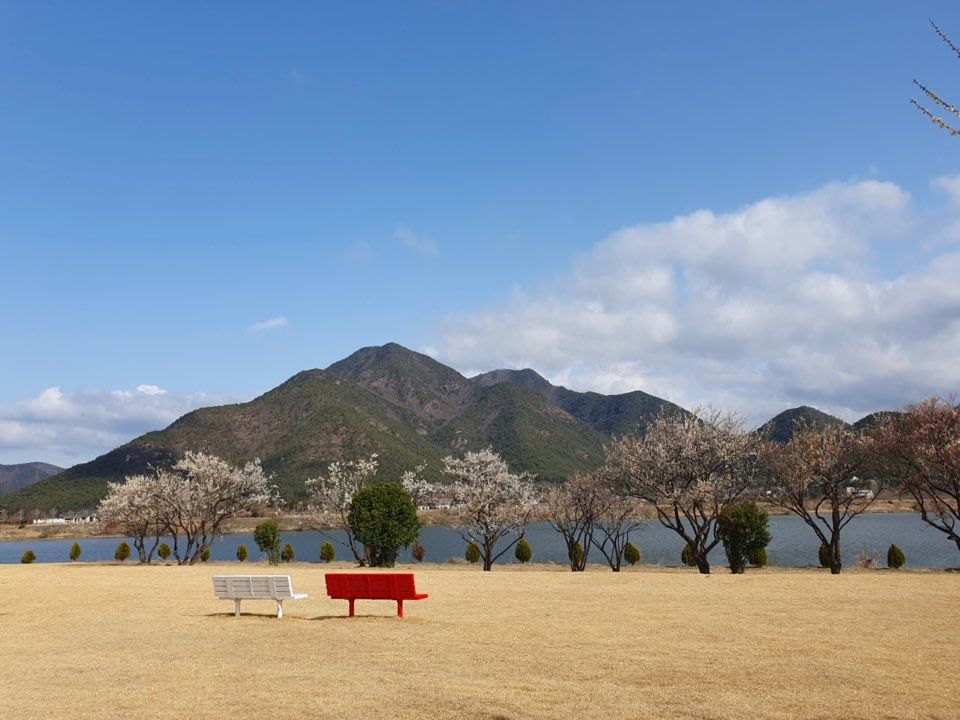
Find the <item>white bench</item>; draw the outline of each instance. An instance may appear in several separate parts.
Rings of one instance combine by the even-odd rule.
[[[277,618],[283,618],[283,600],[307,598],[307,594],[293,594],[291,578],[287,575],[219,575],[213,577],[214,592],[217,597],[223,599],[231,599],[235,601],[235,616],[240,617],[240,605],[242,600],[265,599],[271,599],[277,602]]]

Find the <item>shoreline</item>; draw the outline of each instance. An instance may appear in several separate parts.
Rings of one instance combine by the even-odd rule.
[[[120,532],[110,533],[104,532],[100,523],[53,525],[26,525],[20,528],[11,523],[0,524],[0,542],[16,542],[29,541],[112,538],[126,537],[125,533]],[[224,525],[222,535],[238,535],[252,533],[256,524],[271,519],[276,521],[281,532],[295,532],[316,531],[313,516],[305,515],[278,515],[229,519]],[[864,514],[916,514],[911,502],[905,499],[881,495]],[[446,510],[419,511],[418,515],[422,526],[455,526],[456,522],[451,512]],[[784,516],[792,514],[777,506],[758,501],[759,506],[771,516]],[[543,516],[533,516],[530,523],[547,522]],[[653,514],[647,508],[644,517],[650,521],[657,521]]]

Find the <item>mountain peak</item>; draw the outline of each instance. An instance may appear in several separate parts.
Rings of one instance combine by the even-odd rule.
[[[782,443],[789,442],[800,423],[816,429],[820,429],[837,424],[846,425],[845,421],[811,406],[803,405],[782,411],[758,428],[758,432],[768,433],[771,440]]]
[[[381,346],[367,346],[328,367],[329,372],[349,378],[392,403],[409,410],[429,422],[452,418],[471,401],[474,389],[462,374],[428,356],[392,342]]]
[[[537,372],[529,368],[522,369],[499,369],[476,375],[469,380],[481,387],[487,387],[506,382],[530,389],[549,397],[553,391],[558,389]]]

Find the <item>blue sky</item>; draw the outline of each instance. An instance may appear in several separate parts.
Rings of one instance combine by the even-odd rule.
[[[882,288],[933,287],[953,271],[958,143],[924,121],[907,103],[913,77],[960,98],[960,63],[932,34],[929,17],[960,38],[960,9],[951,2],[795,4],[564,3],[166,4],[0,2],[0,461],[80,461],[202,402],[249,398],[304,368],[325,366],[359,347],[393,340],[429,352],[465,371],[526,364],[576,388],[617,392],[638,387],[689,404],[710,401],[754,418],[804,401],[850,417],[876,406],[958,389],[956,370],[920,368],[906,347],[950,354],[958,305],[946,294],[890,327],[890,307],[913,306],[905,294],[878,301]],[[751,241],[718,249],[726,261],[759,246],[775,248],[789,232],[762,224],[769,199],[800,233],[785,250],[830,237],[833,241],[771,271],[762,263],[744,279],[685,251],[749,224]],[[836,308],[877,306],[813,331],[793,310],[817,286],[837,289]],[[644,284],[640,294],[611,293],[603,263],[609,257],[630,275],[610,282]],[[728,314],[700,328],[692,292]],[[750,328],[716,332],[732,318],[758,318],[757,307],[776,308]],[[862,328],[866,345],[837,354],[836,332],[846,337]],[[860,368],[881,355],[891,362],[851,380],[844,358]],[[691,236],[687,222],[700,209],[715,216]],[[778,305],[785,278],[801,278],[787,306]],[[915,337],[918,316],[940,318],[940,327]],[[662,271],[671,277],[669,293],[653,293]],[[795,327],[795,337],[774,337],[768,327]],[[729,351],[745,336],[754,341],[750,353]]]

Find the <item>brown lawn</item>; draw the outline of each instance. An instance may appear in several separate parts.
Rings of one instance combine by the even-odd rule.
[[[345,619],[346,603],[329,601],[324,595],[323,566],[296,564],[282,569],[310,599],[287,603],[284,620],[276,620],[270,602],[247,602],[241,619],[232,617],[232,603],[213,598],[210,577],[217,572],[241,572],[236,563],[222,566],[0,565],[0,717],[18,718],[716,718],[960,718],[960,574],[865,571],[832,576],[820,571],[767,570],[737,577],[655,569],[617,574],[597,570],[578,575],[552,569],[500,569],[485,574],[472,567],[426,566],[416,568],[418,586],[431,599],[407,605],[407,619],[395,619],[389,602],[359,602],[357,619]],[[249,564],[242,571],[266,574],[268,566]]]

